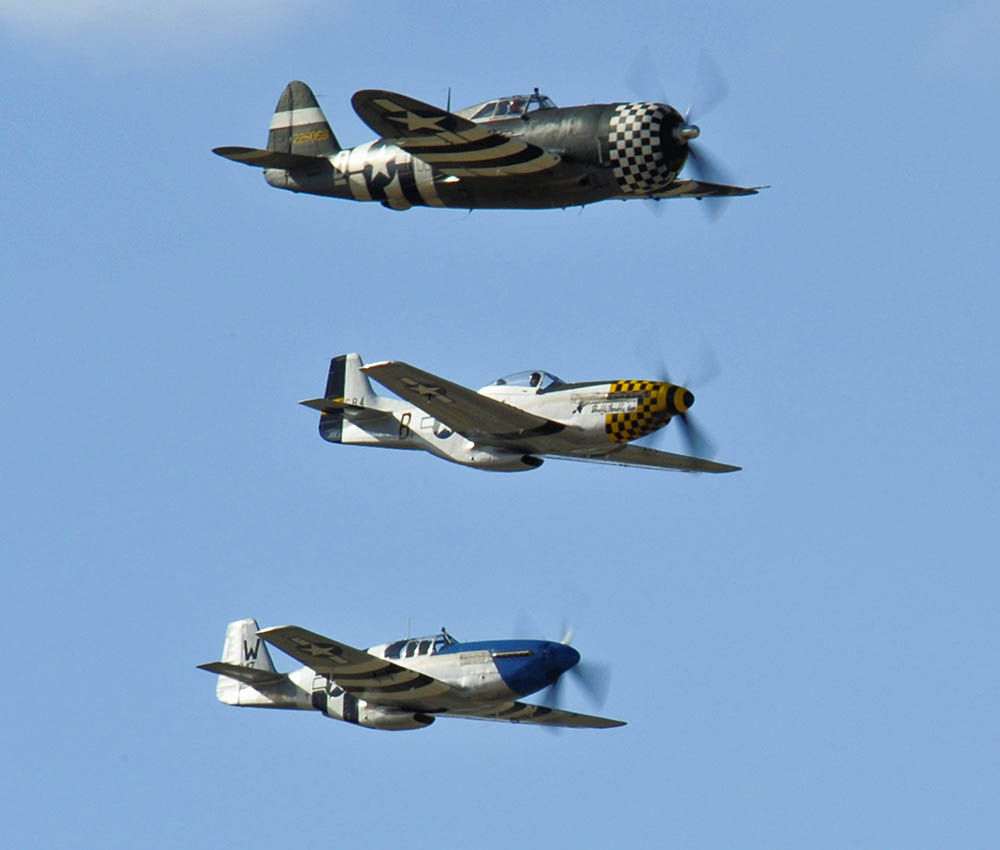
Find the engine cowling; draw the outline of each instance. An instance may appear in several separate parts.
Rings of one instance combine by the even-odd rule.
[[[676,110],[665,104],[641,102],[615,104],[609,123],[608,140],[608,160],[622,194],[643,196],[665,189],[674,179],[683,166],[687,156],[687,146],[676,134],[677,127],[684,125],[684,119]]]

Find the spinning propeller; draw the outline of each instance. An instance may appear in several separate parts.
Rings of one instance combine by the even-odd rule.
[[[610,686],[610,667],[600,662],[580,660],[557,677],[544,691],[548,695],[545,699],[548,704],[555,708],[562,708],[562,692],[561,685],[566,673],[571,674],[597,708],[604,705]],[[531,626],[530,620],[525,613],[521,612],[518,617],[519,622],[517,632],[523,634],[538,634],[538,630]],[[559,644],[568,647],[574,632],[571,626],[565,625]]]
[[[729,87],[719,68],[706,52],[702,51],[699,58],[696,80],[697,96],[685,112],[683,122],[674,128],[673,137],[678,143],[687,147],[688,153],[687,164],[695,180],[705,182],[731,185],[734,181],[728,171],[706,152],[702,144],[695,145],[692,141],[701,135],[701,129],[694,121],[695,101],[698,105],[697,114],[701,118],[723,102],[728,95]],[[659,103],[668,103],[666,96],[649,47],[645,46],[640,50],[626,75],[627,86],[640,97],[656,91]],[[705,210],[713,220],[720,216],[729,200],[722,196],[700,199],[711,202]],[[658,204],[653,210],[660,212]]]
[[[696,424],[688,410],[674,415],[679,424],[680,436],[684,443],[687,455],[711,460],[716,454],[716,447],[703,428]],[[703,354],[700,375],[684,382],[683,386],[688,387],[694,382],[703,387],[719,374],[719,364],[710,348],[706,348]],[[674,383],[671,379],[665,362],[661,355],[658,373],[658,379],[668,383]]]
[[[599,662],[585,662],[581,660],[566,671],[573,676],[594,704],[599,707],[603,706],[607,696],[610,684],[610,670],[608,666]],[[562,690],[560,686],[563,680],[564,674],[559,676],[547,690],[548,694],[547,701],[555,708],[561,708]],[[567,627],[560,642],[563,646],[568,646],[573,634],[573,627]]]

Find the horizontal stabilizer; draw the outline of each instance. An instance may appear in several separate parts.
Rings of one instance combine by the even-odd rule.
[[[342,399],[317,398],[300,401],[299,404],[327,413],[338,411],[351,410],[359,410],[368,409],[363,406],[347,402]]]
[[[233,664],[219,661],[198,665],[199,669],[225,676],[252,686],[262,686],[277,683],[284,679],[286,675],[271,671]]]
[[[213,153],[236,162],[262,168],[269,168],[290,170],[299,169],[314,169],[324,166],[329,166],[329,158],[322,156],[312,156],[285,152],[243,147],[218,147],[213,149]]]

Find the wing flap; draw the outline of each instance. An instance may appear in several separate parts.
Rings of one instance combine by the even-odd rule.
[[[551,168],[560,161],[559,156],[534,145],[487,128],[447,111],[401,94],[382,90],[363,90],[353,94],[352,104],[359,117],[381,137],[441,171],[456,176],[497,176],[530,174]]]
[[[487,438],[502,441],[514,441],[528,437],[557,433],[566,426],[484,396],[468,388],[449,381],[400,361],[385,361],[364,366],[363,370],[396,394],[422,409],[453,430],[471,439]]]
[[[739,471],[741,467],[689,456],[656,450],[647,447],[631,444],[614,448],[607,452],[596,454],[547,453],[542,456],[569,460],[602,463],[615,465],[657,469],[668,469],[691,472],[721,473]]]
[[[499,707],[493,707],[489,709],[471,709],[448,713],[441,716],[515,723],[525,723],[562,728],[611,728],[627,725],[622,721],[572,712],[536,705],[518,702],[511,702]]]

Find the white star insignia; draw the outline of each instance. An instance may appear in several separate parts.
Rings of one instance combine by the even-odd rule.
[[[437,132],[441,132],[443,128],[438,124],[446,116],[439,116],[435,118],[425,117],[420,116],[411,111],[407,110],[403,116],[391,115],[386,116],[387,119],[400,124],[405,124],[408,131],[412,131],[422,129],[428,129]]]
[[[372,163],[371,179],[374,179],[380,175],[382,175],[389,178],[388,161],[383,158]]]
[[[427,399],[435,399],[447,403],[452,403],[452,401],[440,387],[420,383],[412,379],[403,378],[402,382],[420,396]]]

